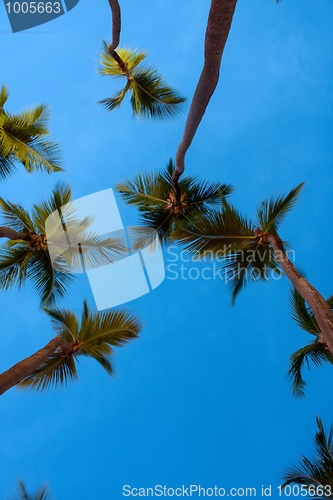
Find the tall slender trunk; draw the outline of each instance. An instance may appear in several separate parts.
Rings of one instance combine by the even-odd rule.
[[[185,156],[187,151],[191,144],[195,134],[218,82],[221,60],[230,29],[237,1],[238,0],[212,0],[208,20],[205,38],[204,63],[203,69],[195,91],[186,122],[183,137],[176,154],[176,168],[172,177],[172,182],[177,203],[179,203],[181,194],[178,184],[179,178],[184,171]]]
[[[11,228],[3,226],[0,226],[0,238],[7,238],[11,240],[22,240],[30,242],[31,240],[31,235],[30,233],[18,232],[14,230]]]
[[[115,50],[119,44],[121,28],[121,12],[118,0],[109,0],[110,5],[112,14],[112,41],[108,48],[108,51],[111,56],[116,61],[118,65],[126,75],[128,77],[129,75],[125,73],[127,69],[125,62],[120,58],[118,54]]]
[[[332,354],[333,354],[333,312],[325,299],[304,277],[300,275],[286,255],[281,239],[277,235],[269,234],[262,235],[262,241],[271,245],[273,249],[275,257],[284,272],[294,287],[308,304],[312,311],[316,319],[322,334],[322,339],[325,343]]]
[[[73,349],[69,343],[61,337],[58,336],[52,339],[46,346],[30,356],[19,362],[6,371],[0,374],[0,395],[2,394],[17,384],[26,377],[32,374],[37,369],[60,347],[64,352],[71,353]]]

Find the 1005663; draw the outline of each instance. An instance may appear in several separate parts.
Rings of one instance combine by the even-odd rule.
[[[61,6],[60,2],[52,2],[34,1],[26,2],[10,1],[5,4],[8,14],[59,14],[61,11]]]

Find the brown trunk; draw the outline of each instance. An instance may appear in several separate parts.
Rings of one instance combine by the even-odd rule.
[[[11,228],[2,226],[0,226],[0,238],[7,238],[11,240],[22,240],[30,242],[31,240],[31,236],[29,233],[19,232],[16,231]]]
[[[112,13],[112,43],[109,45],[108,50],[109,54],[114,58],[118,65],[125,73],[127,68],[125,63],[119,56],[115,50],[119,44],[121,28],[121,13],[119,4],[117,0],[109,0],[110,5]]]
[[[186,153],[189,148],[209,102],[218,82],[221,59],[230,29],[237,1],[238,0],[212,0],[207,26],[205,38],[204,65],[200,78],[195,91],[186,122],[183,137],[176,154],[176,168],[171,178],[178,204],[180,199],[180,192],[178,184],[178,180],[184,170],[184,161]]]
[[[121,14],[120,7],[118,1],[119,0],[109,0],[110,8],[111,6],[112,16],[112,42],[109,47],[109,51],[112,51],[116,49],[119,44],[120,35],[121,27]]]
[[[37,369],[60,347],[65,352],[71,353],[73,349],[71,345],[61,337],[55,337],[44,347],[29,357],[19,362],[6,371],[0,374],[0,395],[7,391],[9,389],[17,384],[26,377],[32,374]]]
[[[322,339],[332,354],[333,354],[333,313],[327,302],[322,296],[304,277],[300,275],[286,255],[281,239],[277,235],[267,234],[262,237],[262,241],[271,245],[274,251],[275,257],[285,274],[291,282],[294,287],[308,304],[312,311],[316,319],[322,334]]]

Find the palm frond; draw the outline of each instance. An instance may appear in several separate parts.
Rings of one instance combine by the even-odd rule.
[[[289,192],[287,195],[263,201],[257,210],[258,225],[259,225],[262,231],[276,234],[278,229],[284,218],[295,206],[299,199],[304,182],[303,182]]]
[[[127,92],[131,89],[131,84],[128,82],[123,90],[119,91],[112,97],[106,98],[100,101],[98,101],[98,103],[103,105],[106,109],[109,112],[119,107],[123,101],[125,97]]]
[[[310,308],[307,307],[305,301],[296,289],[291,289],[290,300],[291,316],[298,326],[306,332],[316,336],[320,336],[321,332],[317,322]]]
[[[103,39],[103,51],[100,55],[100,61],[101,67],[98,68],[98,73],[105,76],[113,76],[117,77],[126,78],[126,76],[123,71],[119,68],[118,64],[113,57],[109,54],[108,49],[108,45]],[[146,58],[148,53],[144,51],[138,51],[138,49],[133,50],[124,48],[118,48],[117,53],[120,58],[127,66],[127,68],[130,73]]]
[[[137,337],[142,327],[138,318],[134,315],[129,314],[123,310],[118,310],[114,311],[107,311],[98,313],[95,315],[90,314],[81,324],[79,335],[79,340],[83,342],[81,354],[87,354],[94,357],[102,355],[109,355],[112,351],[112,347],[118,347]]]
[[[23,232],[28,233],[29,231],[34,229],[34,225],[32,219],[27,211],[19,204],[14,204],[4,200],[5,199],[0,198],[0,208],[1,214],[6,225],[18,232]]]
[[[230,205],[225,202],[222,212],[209,212],[201,214],[196,214],[196,217],[188,221],[186,228],[176,231],[173,237],[183,245],[190,254],[198,256],[204,256],[208,253],[220,257],[245,249],[255,239],[253,226],[251,222],[246,219]]]
[[[74,380],[78,378],[75,363],[74,355],[69,355],[63,352],[57,352],[46,361],[32,374],[21,381],[18,385],[19,388],[35,390],[45,390],[62,385],[67,385],[69,381]]]
[[[49,489],[48,489],[47,485],[44,485],[40,487],[34,492],[30,494],[31,493],[28,493],[24,484],[22,481],[19,481],[19,484],[15,493],[8,498],[8,500],[51,500],[54,498],[51,494]]]
[[[309,361],[311,361],[317,366],[322,366],[325,361],[333,364],[333,356],[321,341],[315,340],[315,341],[298,350],[290,356],[290,361],[288,375],[292,383],[293,395],[300,397],[305,395],[305,391],[306,383],[303,378],[302,373],[305,364],[309,370]]]
[[[127,93],[131,93],[131,97],[130,101],[134,115],[143,118],[159,119],[172,118],[176,116],[181,110],[181,104],[187,100],[165,83],[161,75],[154,68],[142,64],[148,53],[129,49],[117,49],[118,55],[123,62],[125,66],[121,67],[112,56],[108,53],[108,46],[104,40],[103,44],[104,48],[100,58],[101,66],[98,71],[102,75],[112,76],[118,78],[126,78],[126,87],[113,96],[99,101],[109,111],[119,107]]]
[[[0,155],[0,176],[4,179],[8,177],[15,169],[15,163],[9,156],[5,157],[4,157]]]
[[[245,248],[239,251],[228,254],[223,261],[222,269],[224,272],[224,280],[229,286],[232,292],[232,304],[233,306],[236,298],[245,285],[252,282],[254,283],[260,280],[265,282],[270,278],[269,273],[273,272],[280,275],[281,271],[275,258],[273,250],[269,247],[255,243],[251,243]]]
[[[298,350],[290,356],[290,361],[288,375],[292,383],[293,394],[300,397],[305,395],[305,390],[306,384],[302,376],[302,371],[305,364],[309,367],[309,361],[311,361],[317,366],[321,366],[325,362],[333,363],[333,356],[321,340],[321,332],[317,322],[310,308],[306,306],[305,299],[293,288],[290,295],[291,317],[299,327],[308,333],[317,337],[313,342]],[[333,297],[330,297],[327,301],[331,308],[333,308]]]
[[[315,456],[309,459],[303,456],[301,456],[297,464],[287,469],[283,476],[284,482],[283,487],[293,483],[303,485],[309,488],[310,486],[314,487],[311,492],[308,488],[311,497],[316,499],[323,498],[333,498],[333,429],[332,425],[328,434],[322,423],[321,419],[317,417],[318,430],[315,435],[314,442],[316,452]],[[316,487],[322,486],[324,494],[316,493]],[[325,489],[326,486],[330,489]]]
[[[1,87],[0,98],[0,112],[2,111],[5,104],[8,99],[9,95],[9,93],[7,88],[3,83]]]
[[[134,338],[137,338],[142,327],[138,318],[124,310],[117,310],[93,313],[89,310],[86,302],[84,301],[81,322],[74,312],[58,308],[44,309],[50,318],[56,333],[70,344],[74,350],[71,354],[63,351],[57,351],[32,374],[20,382],[19,387],[38,390],[42,390],[67,384],[69,381],[77,378],[76,362],[82,356],[89,356],[95,359],[111,376],[113,372],[110,357],[114,348],[122,346]]]
[[[39,105],[29,110],[13,115],[8,113],[2,112],[0,124],[0,157],[5,158],[14,162],[18,161],[22,163],[28,172],[39,170],[45,171],[49,173],[62,171],[60,158],[61,156],[58,144],[49,139],[48,125],[49,113],[44,105]]]
[[[133,114],[141,118],[162,119],[173,118],[180,114],[182,109],[180,105],[187,101],[179,93],[165,83],[161,75],[151,67],[144,66],[132,72],[131,88],[132,90],[131,103]]]

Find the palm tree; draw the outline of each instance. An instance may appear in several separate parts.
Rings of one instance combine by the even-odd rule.
[[[50,316],[56,335],[46,346],[29,357],[18,363],[0,375],[0,395],[15,385],[24,388],[42,390],[67,384],[71,380],[77,379],[76,361],[80,356],[88,356],[94,359],[111,375],[113,371],[109,357],[113,352],[114,347],[119,347],[137,337],[142,327],[138,318],[124,310],[111,310],[95,313],[90,313],[86,302],[84,302],[81,320],[71,311],[56,308],[44,311]]]
[[[175,197],[172,187],[171,177],[174,170],[174,165],[171,159],[166,168],[161,173],[141,175],[139,172],[136,177],[123,183],[119,183],[116,187],[117,191],[121,194],[126,204],[137,206],[141,216],[141,223],[145,226],[155,229],[158,233],[161,239],[166,242],[172,233],[178,228],[184,227],[188,219],[208,212],[209,207],[214,207],[220,203],[220,196],[226,196],[232,192],[232,187],[225,184],[202,182],[195,178],[189,177],[183,178],[179,184],[181,191],[181,200],[180,204],[176,204]]]
[[[233,302],[246,283],[250,281],[267,280],[269,273],[280,273],[281,269],[312,310],[321,332],[321,339],[333,355],[333,314],[330,306],[317,290],[297,271],[289,259],[285,249],[285,245],[278,235],[278,229],[285,216],[294,206],[298,199],[303,184],[300,184],[286,195],[266,200],[258,207],[256,220],[249,220],[244,217],[224,199],[222,210],[196,214],[196,217],[186,223],[186,227],[176,230],[173,237],[181,242],[190,253],[203,257],[208,254],[224,258],[223,265],[226,281],[231,285]]]
[[[109,111],[119,107],[127,94],[131,94],[130,102],[133,110],[133,115],[144,118],[166,118],[173,117],[179,113],[181,104],[187,100],[178,94],[178,93],[165,83],[162,77],[156,70],[141,63],[147,57],[147,52],[124,49],[119,49],[117,56],[117,60],[109,51],[109,47],[104,41],[104,50],[101,56],[101,67],[99,70],[99,74],[126,79],[126,86],[114,96],[100,101],[106,108]]]
[[[47,201],[33,206],[30,213],[20,205],[11,203],[0,198],[0,207],[6,226],[0,226],[0,236],[9,239],[6,243],[0,247],[0,290],[7,290],[16,286],[20,288],[28,281],[32,283],[39,294],[43,305],[50,305],[65,295],[69,286],[73,282],[74,277],[71,271],[77,269],[78,263],[82,260],[85,267],[93,267],[112,262],[127,249],[118,240],[110,239],[105,240],[89,232],[89,220],[80,220],[75,214],[75,205],[72,200],[72,192],[69,186],[58,184]],[[82,245],[66,245],[65,251],[58,249],[62,244],[62,234],[71,235],[71,241],[76,240]],[[45,228],[46,220],[54,217],[51,234],[46,240]],[[59,258],[53,262],[50,253],[51,244],[53,251],[59,251]],[[66,210],[66,225],[62,216],[62,210],[65,205],[73,208]],[[60,213],[59,217],[51,216]]]
[[[302,376],[302,370],[305,364],[309,367],[309,361],[312,361],[316,366],[320,366],[325,362],[333,363],[333,356],[323,342],[321,332],[315,317],[311,310],[307,307],[304,299],[294,288],[291,293],[291,309],[292,317],[299,327],[314,337],[314,340],[309,344],[293,353],[290,358],[290,365],[288,374],[292,382],[293,392],[295,396],[303,396],[306,384]],[[333,309],[333,295],[327,301],[330,308]]]
[[[315,435],[314,442],[316,452],[316,456],[312,458],[307,458],[302,455],[296,466],[291,467],[287,469],[283,477],[285,481],[283,488],[292,483],[303,485],[305,489],[312,499],[333,498],[333,426],[331,426],[328,433],[320,418],[316,417],[318,429]]]
[[[52,500],[53,496],[51,496],[51,494],[46,485],[42,486],[35,491],[34,493],[30,494],[27,491],[23,482],[19,480],[19,484],[17,489],[14,495],[12,495],[7,499],[10,500]]]
[[[9,95],[6,87],[2,85],[0,96],[0,177],[4,178],[11,174],[15,167],[15,162],[20,161],[28,172],[32,172],[36,170],[43,170],[49,173],[62,171],[60,164],[60,155],[59,146],[55,143],[49,140],[48,119],[48,112],[43,104],[17,114],[10,114],[4,108]]]
[[[185,155],[190,146],[210,100],[214,92],[218,82],[222,56],[229,33],[232,22],[237,0],[212,0],[208,20],[205,37],[204,50],[204,66],[194,94],[185,125],[183,136],[178,148],[176,155],[176,167],[172,177],[172,182],[176,198],[176,202],[180,204],[181,191],[178,182],[180,177],[184,171],[185,165]]]

